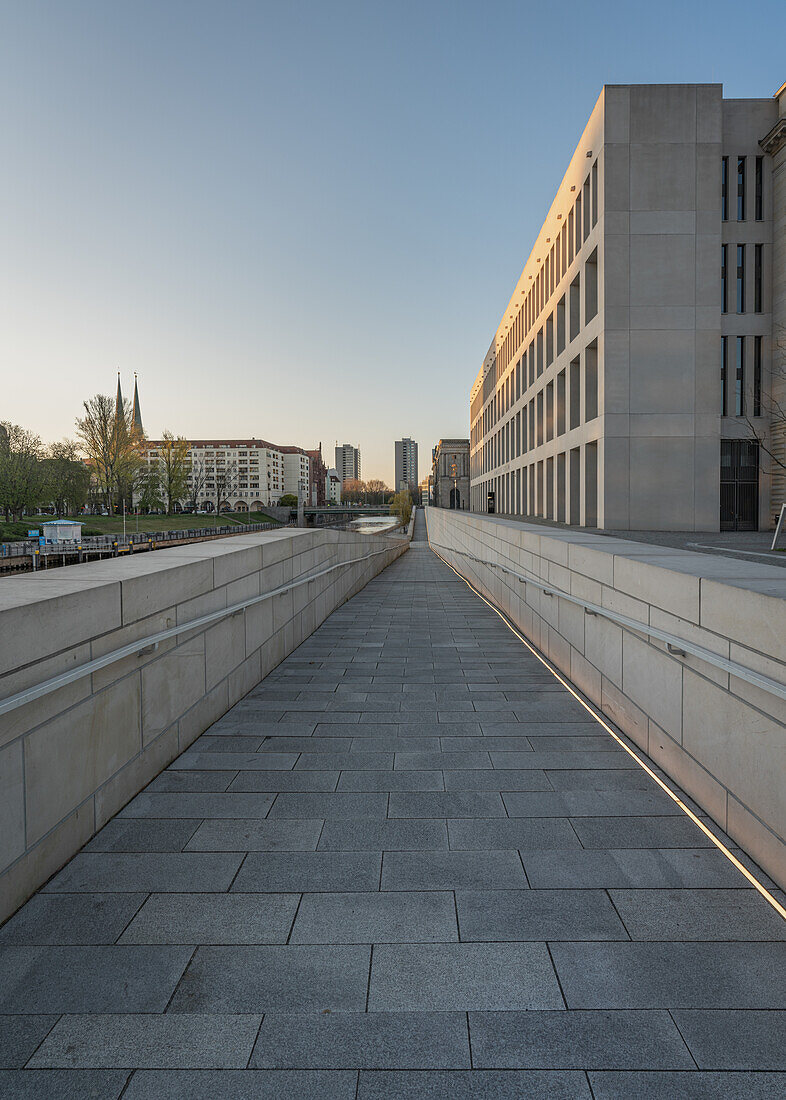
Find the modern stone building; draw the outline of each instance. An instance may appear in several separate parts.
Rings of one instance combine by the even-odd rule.
[[[771,457],[772,451],[786,459],[786,438],[773,408],[786,386],[786,90],[766,99],[724,100],[721,85],[604,86],[471,389],[471,510],[540,516],[577,525],[614,529],[708,530],[768,527],[786,496],[786,478]]]
[[[432,502],[435,507],[465,510],[469,508],[470,490],[469,468],[470,470],[469,439],[442,439],[434,448],[432,454]]]
[[[394,487],[397,492],[408,488],[414,497],[418,484],[418,444],[410,438],[395,441],[395,476]]]
[[[338,472],[342,482],[349,480],[360,480],[361,474],[361,454],[359,449],[350,444],[346,443],[340,446],[336,443],[335,452],[335,468]]]

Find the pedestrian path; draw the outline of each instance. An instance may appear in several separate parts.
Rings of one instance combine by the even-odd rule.
[[[419,515],[412,549],[331,616],[309,639],[126,807],[0,931],[0,1098],[151,1100],[634,1100],[775,1100],[786,1095],[786,1013],[786,923],[487,606],[427,548]]]

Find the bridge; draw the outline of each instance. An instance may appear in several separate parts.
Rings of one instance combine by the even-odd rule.
[[[0,929],[0,1097],[246,1098],[358,1100],[505,1100],[524,1097],[582,1100],[769,1098],[786,1095],[784,893],[663,769],[532,646],[510,620],[447,562],[447,529],[433,521],[431,550],[420,511],[410,548],[347,600],[134,797]],[[549,607],[566,575],[553,572]]]

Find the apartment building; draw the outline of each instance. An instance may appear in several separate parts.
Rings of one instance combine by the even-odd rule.
[[[786,495],[786,479],[771,454],[786,456],[784,429],[773,409],[786,384],[786,85],[771,99],[724,100],[722,85],[604,86],[499,325],[470,394],[471,510],[535,516],[602,529],[683,530],[749,529],[769,526]]]
[[[335,444],[335,468],[341,478],[342,482],[349,480],[361,480],[361,454],[359,449],[350,444],[346,443],[342,445]]]
[[[189,496],[195,498],[197,509],[207,511],[228,510],[241,512],[264,510],[265,505],[275,505],[282,495],[303,493],[304,500],[309,503],[314,493],[312,482],[312,460],[308,452],[298,447],[281,447],[262,440],[189,440],[188,453],[191,471],[189,477]],[[161,462],[162,441],[147,441],[146,460],[149,466]]]
[[[394,450],[395,476],[395,492],[409,489],[414,496],[418,483],[418,444],[410,438],[395,441]]]

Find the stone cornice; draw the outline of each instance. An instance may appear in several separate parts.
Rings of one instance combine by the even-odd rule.
[[[765,137],[760,140],[759,144],[764,152],[772,156],[776,155],[786,144],[786,117],[781,117]]]

